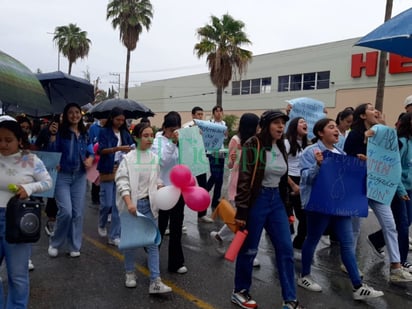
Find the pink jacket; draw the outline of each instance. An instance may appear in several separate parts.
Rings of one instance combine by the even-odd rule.
[[[230,170],[229,180],[228,185],[228,197],[229,201],[234,201],[235,199],[238,179],[239,173],[239,163],[241,151],[240,138],[236,135],[234,135],[231,139],[228,146],[229,152],[228,167]],[[233,153],[234,154],[236,154],[236,159],[232,160]]]

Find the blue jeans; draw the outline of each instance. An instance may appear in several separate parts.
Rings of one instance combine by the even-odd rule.
[[[302,251],[302,277],[309,275],[311,272],[311,265],[315,250],[323,233],[329,225],[332,229],[340,244],[340,252],[342,261],[347,270],[353,286],[358,288],[362,283],[357,265],[353,243],[353,239],[352,218],[344,216],[334,216],[311,211],[307,211],[307,236],[303,244]]]
[[[115,202],[116,194],[116,186],[114,181],[110,181],[106,182],[100,182],[100,200],[99,223],[99,227],[103,228],[107,225],[108,216],[111,212],[111,225],[108,237],[113,240],[120,237],[121,232],[120,221],[118,210],[116,206],[116,200]]]
[[[160,269],[159,265],[160,261],[159,256],[159,247],[156,245],[151,245],[146,247],[148,254],[148,267],[150,271],[150,280],[153,281],[160,276]],[[124,256],[125,258],[124,263],[126,272],[130,272],[134,271],[135,267],[135,262],[137,253],[137,249],[132,249],[128,250],[124,250]],[[151,211],[149,199],[147,199],[137,201],[137,210],[144,215],[152,220],[156,225],[156,221]]]
[[[407,210],[408,226],[411,226],[412,224],[412,202],[410,199],[409,201],[405,201]],[[412,197],[412,190],[407,190],[408,195],[411,199]]]
[[[80,251],[82,243],[82,236],[85,198],[86,192],[86,181],[87,181],[85,172],[78,171],[69,173],[65,172],[59,172],[56,181],[55,196],[58,208],[54,233],[50,240],[50,245],[54,248],[59,248],[65,245],[66,241],[68,242],[68,248],[70,252],[75,251]]]
[[[5,239],[5,208],[0,208],[0,266],[5,258],[8,280],[8,294],[6,304],[3,289],[3,285],[0,281],[0,308],[12,309],[27,308],[29,297],[29,280],[28,261],[30,256],[31,244],[9,244]]]
[[[285,301],[296,300],[296,289],[294,275],[294,269],[293,250],[288,219],[284,205],[280,197],[278,188],[266,188],[262,187],[254,205],[250,208],[246,228],[249,231],[247,237],[239,253],[236,261],[235,284],[235,291],[237,292],[243,289],[249,291],[252,279],[253,261],[257,254],[262,232],[264,228],[270,237],[273,246],[275,250],[276,261],[279,278],[282,290],[282,296]]]

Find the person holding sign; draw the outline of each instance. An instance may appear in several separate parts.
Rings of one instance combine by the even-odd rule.
[[[287,197],[287,156],[283,139],[285,124],[290,118],[279,110],[268,110],[262,114],[258,123],[262,130],[244,143],[239,165],[239,172],[235,202],[237,208],[235,218],[239,228],[248,230],[248,234],[237,256],[234,282],[235,286],[231,298],[232,302],[243,308],[257,308],[258,306],[249,293],[252,281],[253,261],[256,256],[263,229],[265,229],[270,238],[276,254],[276,263],[282,290],[283,308],[303,308],[296,299],[296,292],[293,252],[288,219],[284,203]]]
[[[322,292],[322,287],[313,280],[311,276],[311,265],[316,247],[323,233],[330,223],[340,243],[340,247],[341,259],[347,270],[353,286],[353,296],[355,300],[360,300],[382,296],[383,292],[377,291],[363,283],[358,269],[355,254],[353,243],[352,224],[351,217],[334,215],[317,211],[312,211],[306,208],[307,227],[307,236],[303,244],[302,251],[302,270],[301,275],[298,279],[298,285],[310,291],[318,292]],[[301,166],[301,175],[300,188],[302,203],[303,207],[307,208],[316,179],[321,169],[324,157],[323,152],[328,151],[342,155],[345,153],[334,146],[337,142],[339,137],[339,132],[335,121],[331,119],[325,118],[316,122],[313,129],[315,140],[313,144],[304,150],[300,160]],[[331,188],[325,188],[325,191],[330,191]]]
[[[398,242],[398,236],[395,221],[391,210],[390,205],[386,205],[369,198],[368,203],[377,218],[382,230],[388,252],[390,264],[390,281],[397,282],[407,282],[412,281],[412,275],[402,268]],[[374,133],[370,128],[378,123],[378,116],[373,105],[367,102],[356,107],[353,116],[354,120],[349,134],[345,142],[344,149],[348,155],[355,156],[360,158],[367,159],[367,145],[368,137]],[[384,258],[385,254],[383,250],[383,245],[374,242],[374,238],[369,234],[367,241],[377,256]],[[359,235],[360,227],[360,221],[358,227],[354,227],[354,233]],[[356,242],[353,244],[356,246]]]

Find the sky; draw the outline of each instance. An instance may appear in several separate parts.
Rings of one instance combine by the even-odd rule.
[[[235,19],[243,21],[245,25],[244,30],[253,44],[242,47],[252,51],[256,55],[364,36],[382,23],[384,19],[386,0],[247,0],[152,0],[154,14],[149,31],[142,33],[136,49],[131,55],[129,88],[149,81],[208,72],[205,58],[198,59],[193,50],[194,46],[199,40],[195,30],[209,23],[211,14],[218,17],[228,13]],[[68,69],[68,60],[61,55],[59,61],[58,50],[52,39],[55,27],[74,23],[88,34],[91,44],[88,57],[73,64],[72,74],[81,77],[85,77],[85,72],[89,72],[92,81],[99,79],[99,88],[106,90],[113,85],[117,89],[120,75],[120,85],[124,87],[126,60],[126,49],[119,40],[119,31],[113,28],[110,21],[105,19],[108,0],[0,0],[0,49],[24,64],[32,71],[52,72],[57,70],[60,62],[60,70],[67,73]],[[392,17],[412,6],[412,0],[393,0]]]

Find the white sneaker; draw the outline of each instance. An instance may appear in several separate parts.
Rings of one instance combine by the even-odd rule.
[[[149,290],[149,294],[155,294],[168,293],[172,291],[172,288],[171,288],[162,282],[160,277],[158,278],[157,278],[153,281],[150,283]]]
[[[404,262],[403,264],[402,262],[402,266],[404,270],[410,273],[412,273],[412,264],[408,262]]]
[[[211,230],[210,235],[215,245],[215,249],[220,255],[224,255],[226,251],[226,249],[224,246],[223,240],[222,239],[217,231],[212,231]]]
[[[358,288],[357,290],[353,290],[353,298],[356,300],[362,300],[372,298],[380,297],[384,295],[385,294],[381,291],[378,291],[373,288],[368,286],[365,284],[363,284],[362,287]]]
[[[170,235],[170,230],[168,227],[165,231],[164,236],[166,236]]]
[[[48,249],[48,255],[51,257],[57,257],[58,253],[58,249],[51,246],[49,246]]]
[[[118,247],[120,243],[120,238],[110,239],[109,237],[108,242],[108,244],[111,245]]]
[[[80,257],[80,252],[78,251],[72,251],[69,253],[70,257],[74,258],[79,257]]]
[[[33,271],[34,269],[34,264],[33,264],[31,259],[29,259],[28,264],[28,269],[29,271]]]
[[[183,225],[182,228],[182,232],[183,234],[187,234],[187,227]]]
[[[125,286],[129,288],[135,288],[137,285],[136,280],[136,276],[134,272],[126,272],[125,277]]]
[[[187,273],[188,270],[186,266],[183,266],[179,268],[179,270],[178,268],[176,272],[180,274],[184,274]]]
[[[390,272],[390,281],[393,282],[408,282],[412,281],[412,274],[406,271],[401,267],[402,268],[391,269]]]
[[[107,235],[107,229],[106,227],[100,228],[102,227],[98,227],[98,233],[100,237],[106,237]]]
[[[322,287],[313,280],[310,275],[308,275],[304,277],[299,277],[297,281],[298,286],[299,286],[306,289],[310,291],[316,292],[320,292],[322,291]]]
[[[255,257],[253,261],[253,267],[260,267],[260,265],[261,265],[259,260]]]
[[[206,216],[203,216],[199,218],[198,217],[198,222],[205,223],[213,223],[214,221],[213,219],[205,215]]]

